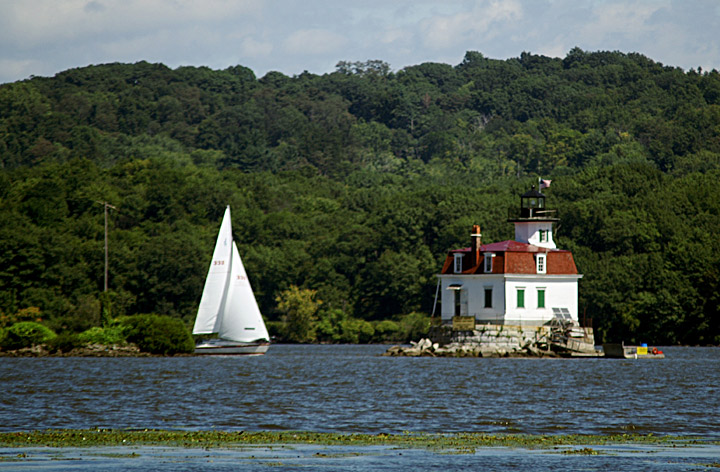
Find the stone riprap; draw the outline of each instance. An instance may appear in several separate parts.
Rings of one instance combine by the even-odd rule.
[[[411,342],[410,346],[392,346],[382,355],[389,356],[419,357],[423,356],[436,357],[559,357],[558,353],[550,349],[551,328],[545,326],[535,327],[528,327],[501,325],[487,325],[478,327],[471,331],[459,331],[435,330],[431,332],[431,337],[422,339],[416,342]]]

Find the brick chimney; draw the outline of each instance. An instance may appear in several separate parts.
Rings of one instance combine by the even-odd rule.
[[[480,262],[480,249],[482,245],[481,238],[481,229],[479,225],[473,225],[471,237],[471,247],[473,255],[473,266],[478,266]]]

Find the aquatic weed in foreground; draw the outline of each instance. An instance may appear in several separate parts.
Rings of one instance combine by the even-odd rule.
[[[637,444],[675,446],[681,447],[696,444],[713,444],[713,442],[690,437],[629,434],[607,435],[528,435],[469,433],[435,434],[406,432],[401,434],[361,434],[323,433],[303,431],[263,431],[257,432],[233,431],[185,431],[148,429],[140,430],[93,429],[89,430],[59,430],[0,432],[0,446],[15,448],[32,446],[55,447],[133,446],[165,446],[191,448],[234,447],[247,445],[313,444],[320,445],[367,446],[373,445],[412,448],[463,450],[469,451],[479,447],[504,447],[545,448],[563,446],[588,446],[610,444]]]

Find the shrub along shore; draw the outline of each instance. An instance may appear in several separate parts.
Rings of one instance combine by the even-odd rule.
[[[41,344],[30,347],[6,351],[0,351],[0,357],[141,357],[164,356],[163,354],[152,354],[147,352],[143,352],[134,344],[117,345],[89,344],[67,350],[52,350],[46,344]],[[173,354],[173,356],[186,356],[191,354]]]
[[[149,314],[122,317],[111,321],[102,327],[94,327],[80,333],[65,333],[57,334],[43,324],[32,321],[17,322],[7,328],[0,328],[0,356],[26,357],[31,356],[100,356],[117,357],[159,355],[180,355],[193,353],[195,344],[190,333],[181,320],[169,316]]]
[[[56,333],[38,318],[26,319],[35,312],[24,310],[17,321],[2,326],[4,320],[0,316],[0,357],[43,357],[50,356],[117,357],[163,355],[191,355],[194,351],[195,341],[189,329],[182,320],[167,315],[147,314],[120,317],[106,321],[102,326],[95,326],[79,333],[68,331]],[[412,313],[398,317],[397,321],[385,320],[373,322],[348,318],[329,320],[306,320],[305,324],[286,320],[282,322],[268,322],[268,327],[273,340],[292,343],[323,343],[344,344],[405,343],[426,335],[430,325],[430,318],[420,313]]]

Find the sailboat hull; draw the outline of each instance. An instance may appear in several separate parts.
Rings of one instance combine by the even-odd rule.
[[[218,339],[213,339],[197,344],[195,348],[195,354],[208,355],[262,355],[266,353],[271,343],[262,341],[245,343]]]

